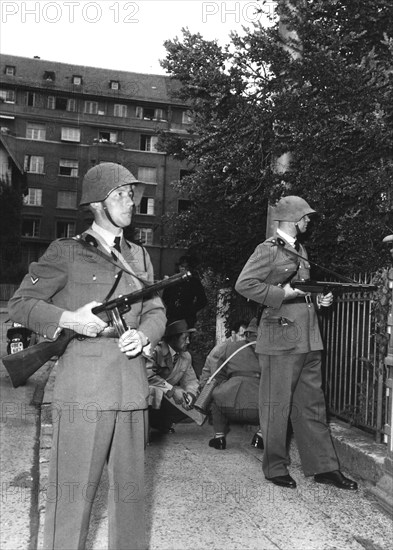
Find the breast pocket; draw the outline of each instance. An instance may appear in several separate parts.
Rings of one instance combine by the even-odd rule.
[[[92,264],[85,264],[82,268],[77,270],[72,273],[72,283],[73,293],[75,300],[78,304],[84,304],[93,301],[102,302],[106,297],[116,281],[116,272],[111,270],[104,270],[101,266]]]

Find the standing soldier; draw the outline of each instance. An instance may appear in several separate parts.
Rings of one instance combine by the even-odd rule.
[[[141,200],[144,186],[123,166],[112,163],[102,163],[90,169],[83,179],[81,206],[87,206],[94,215],[94,223],[86,232],[74,239],[61,239],[53,242],[37,263],[32,263],[29,272],[9,303],[10,317],[49,339],[55,339],[64,327],[71,329],[81,336],[72,340],[59,360],[55,383],[53,416],[54,428],[49,477],[47,489],[44,540],[44,549],[84,549],[92,506],[105,462],[108,462],[109,482],[108,512],[109,520],[109,549],[143,549],[147,548],[144,512],[144,457],[146,412],[149,390],[142,351],[150,343],[153,347],[164,333],[166,317],[161,298],[155,297],[134,304],[124,318],[129,329],[119,338],[112,328],[91,312],[93,307],[113,297],[138,290],[153,281],[153,271],[149,256],[143,248],[124,240],[123,229],[131,223],[133,206]]]
[[[296,481],[288,474],[289,457],[286,442],[288,422],[290,418],[300,455],[303,470],[306,476],[314,475],[315,482],[334,485],[339,488],[353,490],[357,489],[357,484],[343,475],[340,470],[327,425],[321,373],[321,352],[323,348],[315,306],[310,295],[291,287],[290,281],[310,279],[310,267],[304,247],[297,242],[297,236],[305,233],[310,220],[309,216],[315,212],[301,197],[288,196],[281,199],[276,206],[273,219],[278,221],[277,235],[258,245],[241,272],[235,287],[240,294],[264,307],[259,326],[256,349],[261,367],[261,374],[259,398],[260,420],[265,450],[263,460],[263,469],[266,479],[277,485],[290,488],[296,488]],[[317,295],[317,307],[327,307],[332,304],[333,295]]]

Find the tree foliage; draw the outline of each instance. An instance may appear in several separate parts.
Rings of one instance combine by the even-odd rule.
[[[175,186],[192,200],[192,208],[172,219],[174,240],[197,253],[203,264],[234,281],[255,245],[265,238],[267,205],[286,194],[297,194],[305,198],[320,214],[309,237],[308,245],[317,261],[347,274],[374,269],[387,261],[387,251],[381,241],[392,225],[393,125],[392,117],[393,73],[392,69],[393,41],[393,4],[388,0],[359,1],[353,0],[292,0],[291,5],[280,0],[278,4],[280,19],[267,28],[256,26],[243,36],[232,34],[230,45],[222,48],[183,28],[183,36],[166,42],[167,55],[162,64],[169,74],[181,82],[180,98],[189,103],[194,122],[186,137],[161,136],[162,147],[178,159],[187,160],[194,171]],[[287,151],[291,154],[290,169],[284,173],[277,173],[274,160]],[[292,33],[284,38],[281,31],[283,21]]]

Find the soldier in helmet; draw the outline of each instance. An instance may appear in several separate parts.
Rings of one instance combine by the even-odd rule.
[[[317,296],[315,305],[310,295],[292,287],[290,281],[310,279],[310,267],[305,249],[296,238],[306,232],[311,216],[315,212],[304,199],[297,196],[286,196],[277,203],[273,219],[278,221],[277,234],[258,245],[241,272],[235,287],[240,294],[260,304],[263,310],[259,324],[256,348],[261,368],[259,400],[260,421],[265,449],[263,460],[263,469],[266,479],[277,485],[295,489],[296,483],[288,472],[289,458],[287,443],[288,420],[290,419],[305,476],[313,475],[315,482],[334,485],[339,488],[353,490],[357,489],[357,484],[341,473],[326,421],[324,396],[321,387],[321,351],[323,347],[318,324],[316,308],[331,306],[333,299],[332,293]]]
[[[122,230],[131,223],[133,206],[140,201],[144,186],[125,167],[112,163],[102,163],[90,169],[83,179],[81,205],[90,209],[94,217],[93,225],[79,237],[54,241],[38,262],[32,264],[20,287],[9,302],[9,312],[12,319],[20,322],[49,339],[55,339],[63,328],[70,328],[81,336],[71,341],[58,363],[54,392],[53,411],[53,441],[46,501],[44,549],[83,549],[87,537],[92,504],[97,491],[104,465],[108,463],[109,485],[108,489],[109,549],[147,549],[144,512],[144,458],[146,415],[149,391],[143,351],[149,343],[154,346],[164,333],[166,320],[164,308],[160,297],[153,297],[133,305],[123,317],[129,329],[119,338],[111,327],[91,312],[92,308],[99,303],[140,289],[153,281],[152,263],[145,249],[125,240]]]

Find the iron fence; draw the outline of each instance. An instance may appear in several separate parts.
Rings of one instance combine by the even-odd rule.
[[[375,440],[380,443],[383,439],[383,426],[387,422],[386,389],[386,370],[384,364],[384,357],[379,355],[376,339],[378,331],[373,314],[372,301],[373,293],[368,291],[345,293],[336,297],[332,307],[321,309],[320,326],[325,349],[323,356],[323,381],[329,415],[339,418],[363,430],[374,434]],[[256,305],[236,296],[234,306],[236,317],[250,319],[256,312]],[[363,274],[352,278],[361,283],[371,283],[372,274]]]
[[[373,315],[372,304],[373,292],[349,292],[337,297],[332,307],[325,310],[321,316],[321,331],[325,346],[323,370],[324,387],[328,411],[333,415],[342,419],[359,428],[374,433],[376,441],[382,442],[386,411],[385,394],[386,396],[384,358],[380,354],[376,344],[377,326]],[[358,282],[369,283],[373,277],[370,273],[356,277]]]

